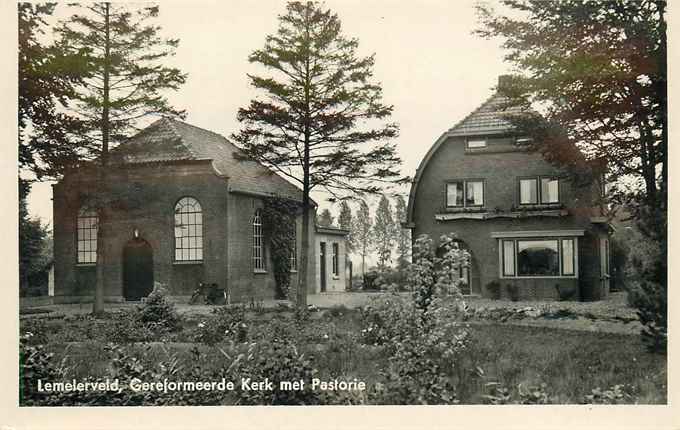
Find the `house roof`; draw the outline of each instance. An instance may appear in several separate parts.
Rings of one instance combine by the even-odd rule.
[[[218,174],[228,177],[230,191],[259,194],[274,195],[300,200],[302,193],[300,189],[273,171],[258,162],[237,158],[238,154],[244,154],[241,150],[222,135],[171,118],[161,118],[111,151],[110,158],[112,163],[133,164],[160,162],[200,160],[211,160],[214,168]]]
[[[525,112],[521,107],[510,103],[510,99],[497,93],[490,97],[476,109],[447,131],[448,136],[467,136],[497,134],[505,134],[514,131],[515,127],[508,121],[507,116],[520,115]]]
[[[421,162],[415,173],[410,191],[407,209],[407,218],[406,227],[412,226],[413,221],[414,201],[417,188],[423,172],[432,157],[446,140],[450,137],[497,135],[509,134],[515,132],[515,127],[508,120],[508,116],[519,115],[527,112],[522,107],[509,103],[509,98],[496,91],[477,108],[440,136],[427,153]],[[499,80],[499,85],[503,82]]]

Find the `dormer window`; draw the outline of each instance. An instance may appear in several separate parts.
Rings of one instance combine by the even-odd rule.
[[[515,142],[517,146],[522,146],[530,144],[533,140],[532,138],[528,137],[518,137]]]
[[[487,141],[483,139],[475,139],[473,140],[468,140],[467,145],[468,149],[472,149],[485,148],[487,145]]]
[[[454,181],[446,183],[447,207],[455,208],[456,207],[481,207],[484,203],[484,184],[482,180],[467,180],[463,181]]]

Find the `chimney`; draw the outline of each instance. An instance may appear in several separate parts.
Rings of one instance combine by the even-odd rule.
[[[509,88],[510,88],[512,83],[513,77],[512,75],[500,75],[498,79],[497,93],[498,92],[503,92]]]

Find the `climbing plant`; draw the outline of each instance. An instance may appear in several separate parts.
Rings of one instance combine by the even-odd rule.
[[[275,197],[269,197],[264,199],[264,205],[262,211],[262,217],[264,234],[266,239],[269,243],[276,287],[276,296],[280,299],[289,297],[290,278],[291,268],[291,255],[294,250],[295,232],[295,225],[296,216],[300,209],[299,203],[294,201]]]

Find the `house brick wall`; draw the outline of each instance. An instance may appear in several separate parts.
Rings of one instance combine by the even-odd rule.
[[[558,176],[564,174],[544,160],[539,153],[513,151],[510,138],[498,138],[491,142],[488,149],[476,151],[466,150],[464,137],[449,137],[442,144],[423,168],[413,202],[413,240],[422,234],[428,234],[436,241],[444,233],[453,232],[468,246],[472,254],[472,293],[489,296],[486,286],[490,281],[499,280],[503,297],[507,297],[507,285],[516,285],[521,299],[555,299],[559,297],[557,289],[579,288],[583,296],[592,299],[603,296],[599,291],[599,263],[596,244],[599,238],[606,237],[606,233],[595,229],[590,221],[592,201],[597,192],[590,186],[578,186],[567,180],[560,180],[560,201],[568,212],[567,216],[551,216],[484,219],[460,219],[445,221],[437,221],[434,215],[448,213],[446,205],[446,183],[453,180],[484,179],[484,209],[489,212],[517,212],[519,205],[519,177]],[[491,232],[547,230],[569,230],[586,229],[586,235],[578,238],[579,258],[579,279],[562,278],[500,279],[499,254],[499,240],[491,237]]]

